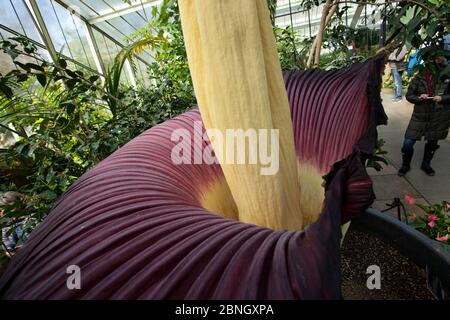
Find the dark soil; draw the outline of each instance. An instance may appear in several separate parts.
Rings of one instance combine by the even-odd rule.
[[[359,230],[353,226],[351,226],[345,237],[343,247],[341,251],[342,257],[342,290],[343,298],[347,300],[428,300],[435,299],[427,287],[425,272],[407,258],[403,256],[393,247],[375,236]],[[381,288],[369,290],[366,284],[367,280],[372,273],[366,275],[366,269],[372,265],[376,265],[380,267],[381,279]]]

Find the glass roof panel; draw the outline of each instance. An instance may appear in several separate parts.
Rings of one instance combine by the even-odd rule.
[[[117,45],[114,43],[109,39],[99,32],[94,30],[94,36],[99,48],[100,54],[100,59],[102,59],[105,66],[107,68],[109,67],[111,63],[113,63],[115,57],[118,53],[119,51]]]
[[[77,66],[82,65],[91,70],[99,70],[100,66],[96,61],[96,47],[99,51],[98,58],[104,61],[106,66],[110,64],[120,49],[127,44],[130,35],[134,33],[139,29],[145,27],[152,18],[152,8],[161,4],[162,0],[131,0],[130,5],[122,0],[35,0],[44,21],[44,26],[50,37],[46,43],[52,43],[56,51],[68,58],[73,60]],[[44,46],[44,42],[34,22],[34,17],[30,15],[27,0],[3,0],[0,10],[0,30],[2,37],[10,36],[7,31],[17,34],[22,34]],[[136,76],[141,82],[148,82],[147,65],[153,61],[151,49],[147,48],[138,55],[139,59],[135,59],[137,67]],[[127,71],[123,76],[125,84],[133,81]],[[91,28],[93,37],[89,37]],[[50,56],[45,49],[45,56]],[[38,19],[35,23],[40,23]]]
[[[22,0],[3,0],[0,9],[0,24],[1,24],[25,36],[42,44],[42,42],[38,32],[28,11]]]
[[[98,0],[104,3],[114,11],[118,10],[123,9],[130,6],[128,4],[121,0]],[[140,2],[138,1],[133,1],[136,2]]]
[[[108,21],[103,21],[105,22],[100,22],[97,24],[95,26],[120,43],[124,45],[126,42],[125,40],[128,35],[126,34],[120,29]]]
[[[22,0],[11,0],[9,1],[13,4],[18,16],[20,19],[21,26],[22,26],[25,32],[25,34],[24,35],[42,44],[42,40],[34,24],[31,16],[26,6]]]
[[[135,32],[136,30],[125,18],[120,16],[121,17],[114,18],[110,20],[103,22],[102,22],[97,25],[103,25],[109,23],[118,30],[120,30],[120,34],[121,32],[123,36],[122,38],[125,38]],[[117,40],[121,41],[118,39],[117,39]]]
[[[50,56],[47,50],[38,45],[37,46],[37,56],[39,61],[33,58],[28,56],[22,55],[16,58],[16,61],[26,64],[26,63],[30,63],[41,64],[42,60],[50,61]],[[12,70],[17,68],[16,67],[12,60],[10,56],[2,51],[0,51],[0,74],[5,75]],[[4,40],[12,38],[17,37],[17,35],[4,30],[0,29],[0,40]]]
[[[0,62],[1,60],[0,67],[0,75],[4,75],[13,70],[16,69],[16,68],[12,60],[9,55],[8,55],[2,51],[0,51]],[[14,37],[14,35],[4,30],[0,29],[0,38],[1,40],[5,40],[9,38]]]
[[[101,0],[81,0],[78,2],[81,2],[87,7],[96,12],[97,15],[101,14],[105,12],[111,12],[113,11],[111,7],[107,5],[108,4]],[[65,3],[70,4],[70,2],[73,2],[73,0],[64,0]]]
[[[4,1],[0,7],[0,16],[1,18],[0,23],[14,30],[24,33],[19,20],[17,16],[14,8],[9,0],[5,1]]]
[[[144,14],[142,10],[141,10],[121,16],[124,20],[125,20],[136,29],[138,29],[146,26],[148,22],[146,19]]]
[[[93,18],[98,16],[98,14],[92,6],[92,4],[96,2],[97,1],[69,0],[64,0],[63,3],[70,7],[73,11],[77,13],[81,16],[86,18],[87,19]]]
[[[60,7],[53,1],[49,0],[39,0],[39,8],[40,10],[47,28],[50,35],[56,51],[61,53],[69,57],[72,57],[68,43],[65,35],[62,30],[67,27],[68,23],[67,19],[60,19],[58,14],[62,14]]]

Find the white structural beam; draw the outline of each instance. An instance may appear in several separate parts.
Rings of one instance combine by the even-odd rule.
[[[356,26],[360,18],[362,12],[364,8],[364,4],[359,4],[354,13],[350,27],[353,28]]]
[[[134,72],[130,62],[128,59],[126,59],[125,64],[126,71],[128,74],[132,87],[136,88],[137,86],[137,84]]]
[[[161,0],[149,0],[147,1],[133,0],[130,5],[121,9],[115,10],[113,12],[102,14],[94,18],[89,20],[89,23],[94,24],[105,21],[131,13],[150,7],[152,7],[158,5],[163,1]]]
[[[39,35],[45,46],[49,54],[52,61],[56,64],[58,63],[58,57],[57,52],[54,46],[47,28],[38,6],[35,0],[23,0],[26,6],[33,19],[35,25]]]
[[[106,68],[103,61],[96,41],[91,27],[88,23],[83,21],[85,27],[87,32],[86,31],[86,36],[88,43],[90,51],[94,59],[95,64],[98,72],[103,75],[106,75]]]

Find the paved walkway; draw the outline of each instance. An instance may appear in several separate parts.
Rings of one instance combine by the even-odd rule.
[[[391,103],[392,90],[388,89],[384,89],[382,93],[383,103],[386,112],[389,118],[388,125],[378,127],[379,136],[386,141],[383,149],[389,152],[386,156],[390,165],[379,172],[369,169],[369,172],[374,182],[375,192],[377,198],[372,207],[381,210],[387,208],[385,203],[391,203],[395,197],[399,197],[404,203],[404,198],[406,194],[414,197],[417,203],[429,204],[434,203],[439,203],[443,200],[450,201],[450,134],[446,139],[439,142],[441,147],[436,153],[432,162],[432,166],[436,172],[436,176],[430,177],[420,170],[420,166],[423,156],[424,142],[417,142],[415,148],[415,153],[411,164],[412,168],[410,172],[404,177],[397,177],[397,171],[401,165],[401,148],[405,131],[410,119],[414,106],[404,99],[401,103]],[[410,212],[421,212],[414,206],[408,206],[407,210]],[[396,216],[396,211],[391,213]]]

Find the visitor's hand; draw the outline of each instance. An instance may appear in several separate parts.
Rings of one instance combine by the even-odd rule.
[[[429,96],[426,94],[421,94],[419,97],[420,100],[423,100],[428,98]]]
[[[438,102],[438,103],[442,101],[442,96],[434,96],[433,99],[433,101]]]

